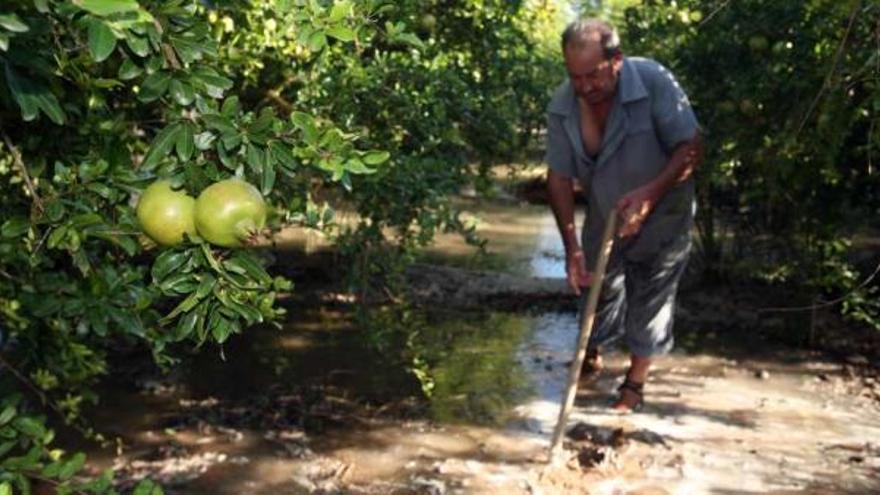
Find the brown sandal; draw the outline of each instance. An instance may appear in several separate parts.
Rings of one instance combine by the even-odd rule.
[[[617,388],[620,393],[617,399],[611,407],[620,412],[635,412],[641,410],[644,405],[644,392],[643,394],[644,383],[635,382],[628,378]],[[630,400],[627,400],[628,393],[630,396]],[[635,403],[631,400],[634,395]]]

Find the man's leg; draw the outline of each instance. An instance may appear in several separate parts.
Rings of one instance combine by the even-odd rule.
[[[627,309],[625,325],[626,331],[626,342],[631,352],[631,363],[620,396],[613,408],[622,411],[628,411],[640,405],[642,398],[642,387],[648,376],[653,357],[667,353],[673,348],[674,340],[672,331],[675,301],[679,281],[685,270],[691,246],[690,238],[680,241],[664,251],[650,263],[629,263],[626,268],[626,283]]]
[[[582,376],[600,371],[603,365],[600,351],[604,348],[612,345],[624,335],[624,316],[626,312],[626,301],[624,273],[623,266],[618,256],[612,256],[607,266],[602,288],[599,298],[590,339],[587,346],[587,354],[582,369]],[[580,304],[580,313],[579,322],[582,328],[589,291],[584,291]]]

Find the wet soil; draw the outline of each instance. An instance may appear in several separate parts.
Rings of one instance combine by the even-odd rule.
[[[353,297],[328,278],[314,277],[316,290],[285,301],[293,317],[280,329],[258,326],[223,347],[188,356],[170,375],[156,372],[145,355],[118,356],[118,371],[104,383],[102,406],[90,412],[97,429],[119,443],[106,449],[68,439],[69,447],[89,450],[92,471],[115,467],[124,488],[146,475],[161,482],[169,494],[276,494],[280,493],[429,494],[852,494],[880,493],[880,337],[840,321],[832,312],[792,313],[771,310],[788,302],[779,288],[754,284],[702,285],[694,278],[683,287],[676,319],[677,350],[657,363],[646,388],[646,407],[635,414],[620,416],[607,409],[627,364],[620,350],[607,355],[608,367],[601,375],[582,379],[562,455],[548,460],[546,451],[557,416],[577,333],[575,302],[563,283],[556,228],[545,208],[508,200],[474,206],[482,218],[479,231],[497,242],[488,254],[477,254],[458,240],[444,237],[409,273],[411,297],[426,315],[417,344],[434,377],[431,397],[423,396],[417,376],[401,367],[398,356],[372,350],[367,335],[351,315]],[[312,248],[292,250],[302,237],[290,233],[280,259],[311,275]]]

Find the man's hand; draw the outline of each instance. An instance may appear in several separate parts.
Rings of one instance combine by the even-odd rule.
[[[656,204],[657,198],[653,191],[650,187],[645,186],[631,191],[620,198],[617,204],[617,209],[620,220],[620,225],[618,229],[618,236],[624,238],[638,234],[640,231],[644,222]]]
[[[579,249],[566,254],[566,272],[569,285],[578,297],[581,293],[581,289],[590,285],[592,276],[586,267],[586,263],[583,251]]]

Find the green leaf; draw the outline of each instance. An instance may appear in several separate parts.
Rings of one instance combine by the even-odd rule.
[[[169,87],[171,80],[171,73],[164,71],[159,71],[147,76],[142,83],[138,95],[138,99],[143,102],[148,102],[156,100],[165,94]]]
[[[9,43],[10,37],[5,33],[0,33],[0,50],[5,51],[7,51],[9,47]]]
[[[154,283],[159,284],[171,273],[177,270],[185,264],[191,257],[189,252],[185,251],[182,252],[178,251],[166,250],[154,261],[151,272]]]
[[[217,281],[216,277],[210,274],[203,275],[203,277],[195,293],[199,298],[203,298],[210,294],[213,290],[216,285]]]
[[[61,480],[65,480],[69,479],[80,470],[84,466],[86,459],[85,453],[78,452],[67,462],[64,465],[59,472],[58,476]]]
[[[124,86],[123,83],[115,79],[100,78],[92,81],[94,86],[98,88],[107,89]]]
[[[0,483],[0,495],[13,495],[12,487],[9,482],[4,482]]]
[[[177,140],[178,133],[183,129],[181,123],[174,123],[164,128],[154,139],[140,166],[146,170],[150,170],[162,160],[170,151]]]
[[[221,140],[216,147],[217,154],[220,161],[225,167],[231,170],[235,170],[238,165],[238,161],[228,153],[225,143],[224,145],[225,140]]]
[[[368,174],[375,173],[375,169],[372,169],[366,166],[362,160],[357,158],[352,158],[345,163],[345,169],[349,172],[353,174]]]
[[[188,337],[194,330],[202,316],[196,311],[191,311],[181,318],[179,320],[174,332],[174,337],[176,341],[180,341]]]
[[[235,94],[225,99],[221,108],[221,113],[225,118],[231,119],[237,116],[240,110],[239,98]]]
[[[390,153],[386,151],[372,151],[367,153],[362,157],[364,162],[369,165],[377,165],[382,163],[386,161],[390,158]]]
[[[49,478],[53,478],[57,477],[61,470],[64,464],[64,462],[60,460],[53,462],[49,464],[44,468],[42,472],[43,476]]]
[[[252,123],[249,127],[248,130],[251,135],[251,139],[254,140],[261,136],[264,143],[268,137],[267,133],[277,121],[274,111],[271,107],[265,107],[261,112],[257,120]]]
[[[126,31],[126,43],[131,50],[137,55],[141,57],[147,57],[150,53],[149,41],[145,38],[137,35],[130,31]]]
[[[24,416],[26,417],[17,417],[12,423],[14,428],[19,431],[35,440],[42,440],[46,433],[45,426],[39,421],[33,418]]]
[[[7,63],[5,65],[6,82],[16,102],[19,106],[21,110],[23,120],[30,121],[37,117],[40,106],[37,95],[41,91],[48,91],[21,75],[13,69],[11,64]]]
[[[170,82],[169,90],[173,98],[181,105],[186,106],[191,104],[195,98],[195,93],[192,87],[188,84],[179,80],[175,79]]]
[[[248,324],[259,323],[263,321],[263,317],[259,310],[248,305],[229,299],[230,304],[228,307],[240,316],[244,318]]]
[[[55,124],[62,125],[66,122],[66,115],[62,109],[58,100],[48,89],[47,89],[36,94],[36,100],[39,107]]]
[[[110,27],[102,21],[98,19],[90,19],[88,25],[88,43],[89,49],[95,61],[100,62],[106,59],[114,51],[117,42],[114,34]]]
[[[211,274],[203,276],[196,290],[193,292],[168,314],[160,320],[160,323],[167,324],[180,314],[189,312],[203,299],[212,292],[218,280]]]
[[[208,128],[214,129],[221,132],[223,134],[237,134],[238,130],[237,129],[230,120],[219,115],[213,114],[204,114],[202,118]]]
[[[208,329],[216,341],[216,342],[221,344],[226,341],[231,333],[231,328],[229,320],[220,315],[219,311],[215,311],[208,320]]]
[[[219,273],[223,273],[223,270],[218,260],[213,254],[212,249],[206,244],[201,244],[202,252],[206,260],[213,270]]]
[[[136,64],[131,59],[127,58],[121,65],[117,74],[120,79],[125,80],[130,80],[135,78],[140,75],[144,70]]]
[[[177,294],[185,294],[193,291],[197,286],[197,280],[193,274],[185,273],[172,274],[172,275],[164,280],[159,286],[160,290],[166,295]]]
[[[30,227],[30,222],[28,218],[23,216],[18,216],[5,221],[0,228],[0,234],[2,237],[12,239],[20,237],[27,233]],[[0,420],[0,424],[2,424],[3,420]]]
[[[344,42],[352,42],[355,38],[355,32],[347,27],[341,26],[335,26],[327,29],[327,35],[337,39]]]
[[[276,171],[274,163],[268,163],[263,167],[263,171],[261,179],[261,191],[263,195],[268,195],[273,189],[276,177]]]
[[[79,269],[83,276],[87,276],[92,272],[91,263],[85,250],[78,249],[78,246],[76,251],[72,253],[72,258],[75,266]]]
[[[42,445],[34,445],[25,456],[8,457],[2,460],[2,464],[0,464],[0,470],[11,470],[15,471],[30,470],[35,470],[38,468],[40,459],[42,452]]]
[[[49,12],[49,7],[48,0],[34,0],[34,4],[38,12],[39,12],[44,14]]]
[[[209,131],[205,131],[194,136],[195,147],[200,150],[203,151],[210,149],[216,137]]]
[[[131,12],[139,10],[140,6],[136,0],[74,0],[75,4],[95,15],[104,16],[121,13]]]
[[[274,141],[269,143],[270,151],[275,161],[280,163],[284,167],[290,170],[296,169],[298,165],[297,160],[289,148],[288,145],[282,142]]]
[[[239,253],[234,257],[224,261],[224,265],[228,270],[239,273],[243,273],[262,283],[267,283],[271,282],[271,278],[268,274],[263,266],[258,262],[248,253]]]
[[[45,213],[46,217],[49,221],[54,223],[60,221],[65,213],[65,207],[62,201],[57,199],[48,201],[46,206]]]
[[[252,144],[247,147],[246,156],[246,161],[254,172],[261,173],[265,164],[265,151],[261,148]]]
[[[327,40],[326,35],[323,31],[317,30],[309,37],[308,41],[308,45],[309,49],[313,52],[317,52],[321,51],[326,44]]]
[[[390,38],[395,41],[396,41],[413,46],[424,50],[425,46],[421,39],[415,35],[411,33],[399,33]]]
[[[133,256],[137,251],[137,244],[133,238],[123,235],[119,235],[113,232],[95,232],[90,234],[92,236],[112,243],[118,246],[126,252],[129,256]]]
[[[28,25],[23,22],[14,12],[10,14],[0,14],[0,25],[9,31],[21,33],[29,31]]]
[[[293,112],[291,115],[291,121],[303,132],[306,142],[310,144],[316,144],[318,139],[318,132],[315,120],[311,115],[301,112]]]
[[[346,17],[351,9],[351,4],[348,0],[343,0],[334,2],[328,20],[331,23],[337,23]]]
[[[166,325],[175,319],[180,314],[189,312],[191,310],[199,303],[201,298],[198,296],[196,292],[191,292],[188,296],[175,307],[172,311],[158,321],[162,325]],[[175,290],[172,284],[167,290]]]
[[[193,71],[191,75],[193,79],[202,83],[210,96],[214,98],[222,98],[224,91],[230,89],[233,84],[232,80],[222,76],[212,69],[201,67]]]
[[[193,124],[189,122],[187,122],[182,125],[181,131],[177,133],[177,138],[175,144],[175,149],[179,158],[183,162],[189,161],[194,151],[194,134],[195,128]]]
[[[104,223],[103,217],[97,213],[83,213],[75,216],[71,219],[70,224],[71,228],[81,229],[89,226],[100,225]]]
[[[0,443],[0,458],[2,458],[17,445],[18,445],[18,441],[14,440],[11,440]]]
[[[0,427],[6,424],[14,418],[17,412],[15,406],[9,404],[3,411],[0,415]]]
[[[47,240],[47,245],[50,249],[54,249],[57,247],[65,240],[70,229],[66,225],[62,225],[52,231]]]
[[[142,480],[136,487],[132,495],[163,495],[163,492],[160,486],[156,485],[155,483],[150,480]]]
[[[203,47],[199,42],[189,39],[171,36],[170,39],[171,43],[181,60],[185,64],[190,64],[201,59]]]

